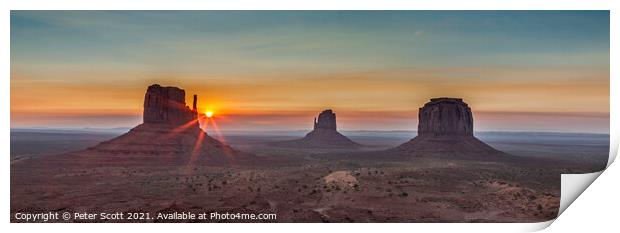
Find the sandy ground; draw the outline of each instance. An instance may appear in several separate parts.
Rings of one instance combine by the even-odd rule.
[[[205,166],[132,166],[128,167],[112,166],[92,166],[88,165],[26,169],[18,164],[12,164],[11,179],[11,212],[42,212],[49,211],[72,212],[148,212],[152,214],[178,211],[207,212],[277,213],[277,222],[532,222],[549,220],[556,216],[559,203],[559,169],[522,168],[508,164],[452,160],[414,159],[408,161],[396,162],[367,161],[361,162],[320,160],[288,166],[217,167]]]
[[[561,173],[589,172],[596,167],[555,160],[472,161],[446,158],[393,156],[363,148],[359,151],[301,150],[275,148],[256,143],[236,147],[255,153],[260,159],[252,163],[226,164],[170,164],[153,162],[149,155],[129,159],[122,154],[103,158],[99,155],[77,156],[69,154],[11,159],[11,222],[24,222],[15,218],[15,213],[67,212],[110,213],[114,212],[135,213],[149,213],[152,219],[130,220],[68,220],[79,222],[172,222],[394,222],[538,222],[554,219],[558,211]],[[278,218],[267,220],[168,220],[155,218],[158,213],[213,213],[233,213],[276,214]]]

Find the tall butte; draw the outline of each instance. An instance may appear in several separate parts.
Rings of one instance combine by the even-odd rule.
[[[197,120],[196,103],[197,105],[197,96],[194,95],[193,109],[191,110],[186,106],[185,99],[185,90],[175,87],[163,87],[157,84],[155,84],[148,87],[145,95],[143,109],[143,122],[152,124],[181,125]]]
[[[127,133],[88,149],[86,154],[102,154],[127,160],[138,159],[146,163],[151,162],[185,163],[218,162],[229,163],[253,157],[252,155],[238,151],[206,134],[199,126],[199,115],[196,109],[198,96],[194,95],[193,110],[185,104],[185,90],[175,87],[165,87],[155,84],[148,87],[144,98],[143,123],[133,128]]]
[[[495,149],[474,137],[473,128],[473,119],[470,107],[460,98],[443,98],[434,98],[419,109],[419,114],[418,135],[411,140],[399,146],[395,149],[406,154],[419,155],[451,155],[460,156],[464,158],[473,157],[487,157],[491,155],[498,155],[504,153]]]
[[[337,131],[336,119],[336,115],[330,108],[320,113],[317,118],[314,119],[314,129],[301,139],[294,140],[274,143],[275,146],[302,148],[356,148],[361,146],[361,145],[351,140]]]

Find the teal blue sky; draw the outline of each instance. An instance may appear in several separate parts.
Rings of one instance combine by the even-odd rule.
[[[434,96],[459,96],[469,102],[482,120],[477,129],[489,130],[608,131],[609,99],[609,11],[11,11],[11,102],[12,126],[36,126],[43,125],[82,126],[94,120],[104,126],[129,126],[139,121],[141,95],[148,84],[177,85],[201,96],[201,107],[228,116],[229,127],[245,129],[244,122],[253,127],[259,122],[267,127],[272,123],[290,128],[305,128],[309,121],[299,125],[291,122],[311,116],[323,108],[331,107],[342,113],[345,129],[401,129],[415,118],[417,108]],[[381,113],[394,118],[375,122],[372,117]],[[529,117],[538,121],[535,127],[521,123]],[[282,124],[284,118],[290,119],[291,125]],[[73,119],[61,124],[59,118]]]
[[[207,12],[163,11],[159,12],[127,11],[94,12],[90,11],[19,11],[11,13],[12,62],[18,64],[41,63],[68,63],[77,64],[104,63],[124,69],[167,66],[191,67],[199,62],[202,67],[189,70],[210,68],[222,72],[235,68],[251,72],[274,68],[318,68],[330,70],[353,69],[464,66],[609,66],[609,15],[607,11],[511,11],[507,12],[467,11],[325,11],[321,12],[287,11],[246,12],[242,11]]]

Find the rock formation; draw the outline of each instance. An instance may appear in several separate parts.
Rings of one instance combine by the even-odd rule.
[[[194,95],[193,109],[189,109],[185,102],[185,90],[175,87],[163,87],[156,84],[148,87],[144,101],[144,108],[143,123],[133,128],[128,132],[118,137],[102,143],[87,150],[87,154],[100,154],[112,157],[119,156],[119,160],[126,159],[140,160],[145,163],[165,160],[165,162],[174,164],[183,163],[199,163],[208,161],[212,164],[219,162],[229,163],[235,161],[253,158],[253,155],[237,151],[225,144],[207,135],[199,126],[199,115],[196,110],[198,96]]]
[[[454,135],[473,136],[473,120],[471,110],[460,98],[434,98],[419,109],[419,116],[418,135],[423,136],[432,135]]]
[[[336,116],[331,109],[329,109],[320,113],[317,121],[317,118],[315,118],[314,125],[314,130],[321,129],[333,130],[337,130],[336,123]]]
[[[351,140],[337,131],[336,120],[336,115],[330,108],[320,113],[318,117],[314,119],[314,129],[301,139],[281,142],[274,143],[275,146],[299,148],[355,148],[360,147],[361,145]]]
[[[438,154],[449,155],[461,155],[461,158],[482,157],[491,154],[502,154],[502,152],[496,150],[473,136],[473,119],[471,110],[468,105],[459,98],[444,98],[434,98],[419,109],[419,114],[418,135],[411,140],[397,147],[396,150],[407,154],[422,155],[434,155]]]
[[[185,91],[176,87],[165,87],[155,84],[148,87],[144,100],[143,121],[145,123],[167,123],[175,125],[184,124],[197,118],[197,113],[191,110],[186,106],[185,99]]]
[[[193,99],[193,106],[192,110],[193,112],[197,112],[197,96],[198,95],[194,94]]]

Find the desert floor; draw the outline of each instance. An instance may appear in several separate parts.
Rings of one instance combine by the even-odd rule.
[[[260,158],[257,162],[231,165],[207,164],[180,164],[148,163],[149,157],[124,161],[124,154],[106,158],[105,163],[94,159],[86,160],[68,153],[63,155],[11,156],[11,221],[16,223],[15,213],[66,212],[110,213],[115,212],[149,212],[151,219],[135,220],[108,220],[124,222],[169,222],[174,221],[155,218],[158,213],[203,212],[234,213],[277,214],[277,220],[192,220],[196,222],[453,222],[539,222],[555,218],[560,204],[560,173],[583,173],[601,169],[606,159],[603,145],[592,146],[590,151],[580,151],[537,140],[535,144],[494,141],[496,148],[512,151],[518,159],[502,161],[478,161],[449,158],[393,156],[376,150],[384,149],[379,146],[373,146],[357,151],[335,150],[305,150],[285,149],[267,146],[263,142],[275,139],[269,137],[258,139],[253,137],[231,136],[230,141],[235,148],[254,153]],[[565,148],[567,159],[540,158],[532,148],[539,148],[554,153]],[[583,157],[588,154],[596,154],[598,159],[584,162]],[[93,222],[93,220],[72,220],[79,222]]]

